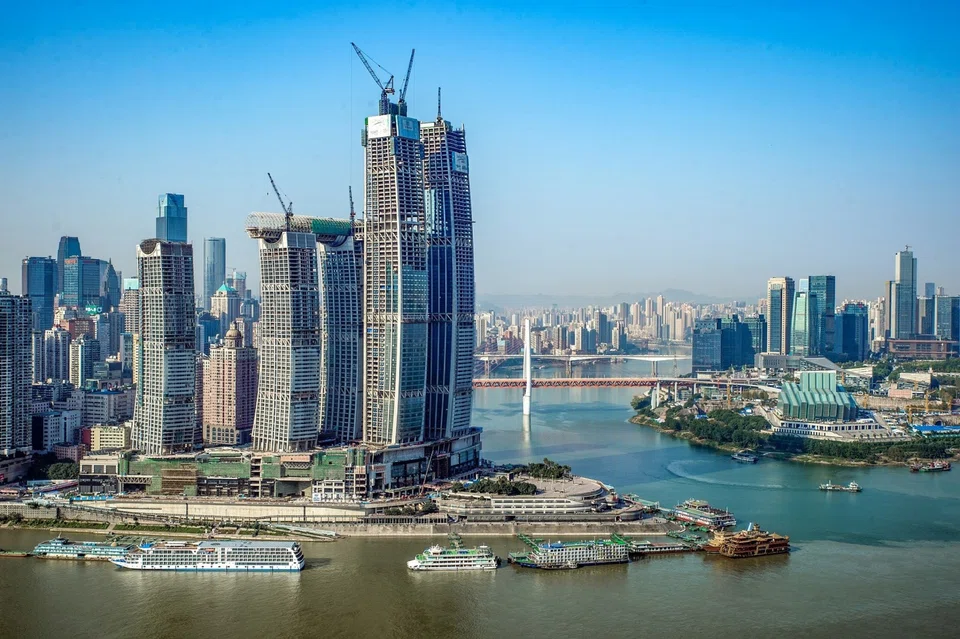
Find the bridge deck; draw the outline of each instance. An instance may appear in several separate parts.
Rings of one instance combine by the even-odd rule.
[[[706,386],[759,388],[774,391],[779,390],[758,383],[745,380],[705,380],[690,378],[658,377],[642,377],[640,378],[533,378],[532,383],[532,388],[578,388],[655,387],[658,383],[665,386],[676,384],[681,387]],[[525,382],[524,378],[491,378],[489,379],[475,379],[473,383],[474,388],[525,388]]]

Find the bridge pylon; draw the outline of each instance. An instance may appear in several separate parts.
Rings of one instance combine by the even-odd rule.
[[[529,416],[531,412],[532,372],[530,324],[530,319],[526,318],[524,322],[523,349],[524,347],[523,364],[523,373],[525,382],[524,391],[522,402],[522,414]]]

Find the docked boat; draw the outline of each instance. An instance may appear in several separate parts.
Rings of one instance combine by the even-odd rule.
[[[31,553],[24,551],[16,551],[0,549],[0,558],[19,558],[30,557]]]
[[[910,472],[931,472],[950,471],[952,467],[950,461],[936,460],[925,463],[915,463],[910,465]]]
[[[742,450],[738,452],[731,455],[732,459],[740,463],[756,463],[759,461],[759,457],[747,450]]]
[[[716,530],[733,527],[737,523],[735,517],[728,510],[715,508],[705,501],[690,499],[678,505],[672,512],[673,517],[679,520],[710,528]]]
[[[862,488],[855,482],[851,482],[846,485],[841,485],[833,484],[829,480],[827,483],[819,485],[819,490],[824,491],[828,491],[857,492],[861,492]]]
[[[658,543],[647,541],[639,541],[632,544],[630,548],[630,554],[641,557],[649,555],[667,554],[687,552],[695,549],[687,543],[676,542]]]
[[[305,561],[300,544],[295,542],[238,540],[146,543],[126,553],[123,557],[110,559],[114,564],[123,568],[139,570],[209,571],[263,572],[300,571],[305,567]]]
[[[51,540],[39,543],[31,553],[39,558],[81,560],[110,560],[116,558],[121,558],[135,547],[131,544],[126,544],[115,542],[71,541],[61,536]]]
[[[550,543],[520,535],[519,536],[528,546],[528,551],[509,553],[508,562],[522,567],[537,568],[550,570],[579,568],[583,566],[593,565],[625,563],[629,561],[629,544],[620,538],[584,541],[561,541]]]
[[[459,535],[454,534],[449,537],[451,544],[446,548],[436,544],[406,563],[409,569],[419,571],[461,571],[494,570],[498,568],[501,562],[488,546],[482,545],[475,548],[463,548]]]
[[[751,523],[747,530],[735,532],[716,531],[709,542],[703,547],[704,551],[732,558],[739,558],[756,557],[788,553],[790,549],[788,536],[772,533],[763,530]]]

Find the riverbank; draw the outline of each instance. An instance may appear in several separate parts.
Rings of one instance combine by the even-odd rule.
[[[882,458],[872,461],[847,459],[807,453],[796,453],[774,450],[766,450],[761,446],[758,452],[766,458],[802,463],[846,467],[908,467],[908,462],[891,460]],[[726,452],[734,453],[744,448],[733,444],[722,443],[699,437],[688,431],[678,431],[667,428],[650,418],[642,415],[636,415],[627,420],[633,424],[647,427],[677,439],[681,439],[696,445]]]

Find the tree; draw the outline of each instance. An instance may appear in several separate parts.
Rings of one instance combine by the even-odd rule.
[[[47,471],[47,478],[53,480],[77,479],[79,475],[79,465],[72,462],[61,462],[50,465]]]

